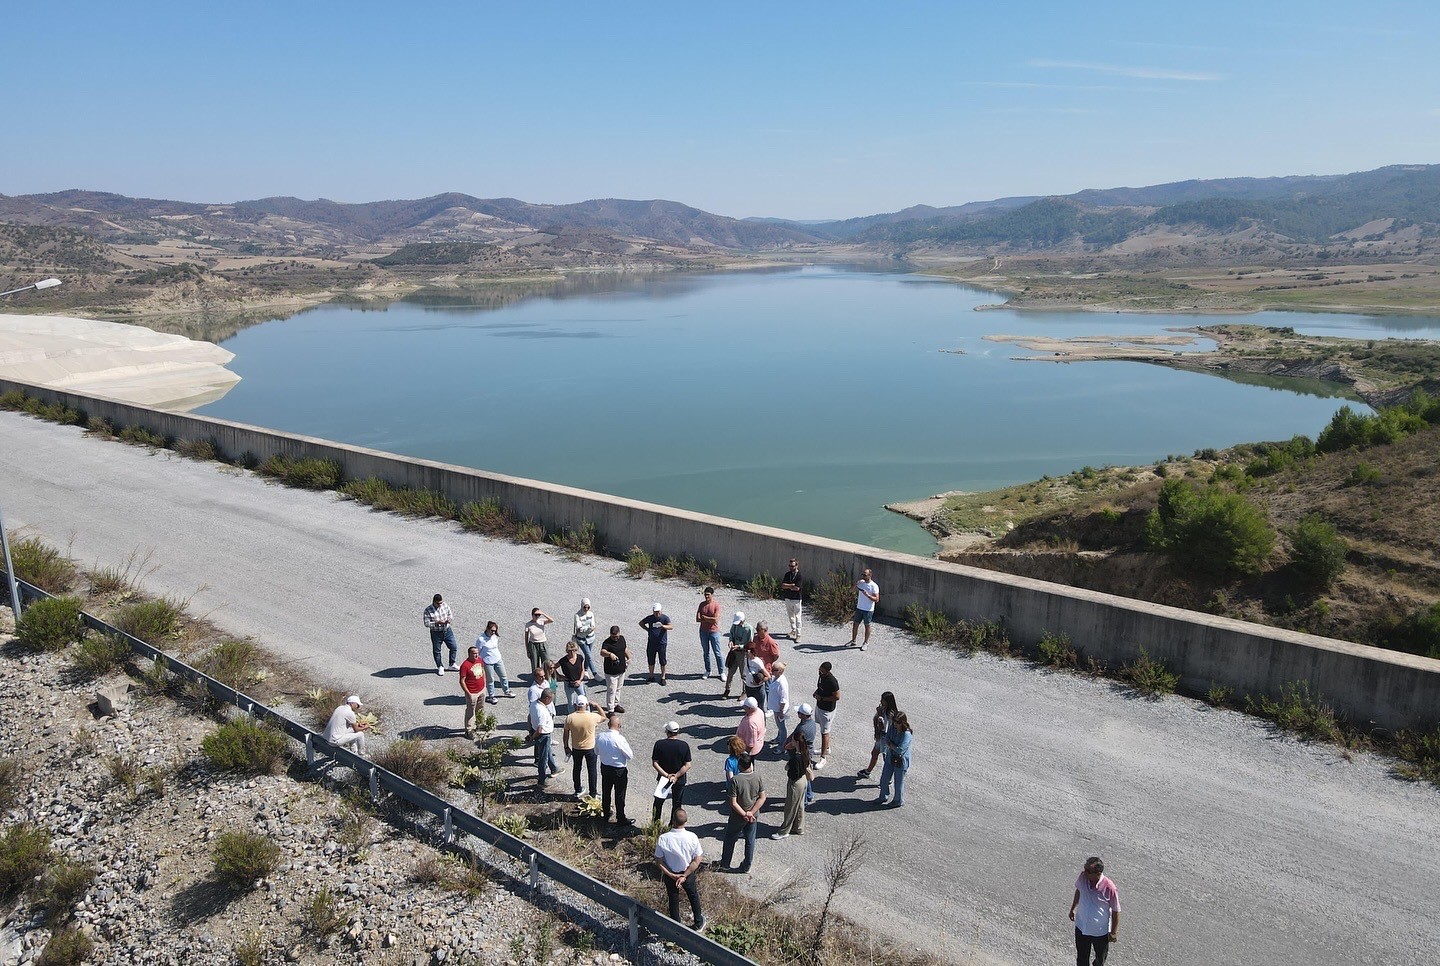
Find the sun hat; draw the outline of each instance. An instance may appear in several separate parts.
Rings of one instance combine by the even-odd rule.
[[[743,622],[745,618],[744,612],[738,611],[735,612],[732,620],[732,624],[739,624]]]

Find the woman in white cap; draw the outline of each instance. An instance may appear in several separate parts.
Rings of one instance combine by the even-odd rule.
[[[580,650],[591,679],[599,679],[601,676],[595,665],[593,654],[596,632],[596,618],[591,606],[591,600],[587,597],[582,599],[580,606],[574,617],[574,626],[572,638]]]
[[[733,616],[731,625],[727,633],[730,642],[726,660],[727,674],[725,684],[724,697],[730,697],[733,678],[742,670],[745,659],[745,648],[753,639],[753,630],[745,620],[744,612],[736,611]],[[744,693],[737,693],[736,700],[740,700]]]

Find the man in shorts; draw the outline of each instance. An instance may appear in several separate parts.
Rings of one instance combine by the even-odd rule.
[[[817,770],[823,769],[826,765],[830,747],[830,735],[833,718],[840,696],[840,686],[833,672],[832,662],[826,661],[820,665],[817,687],[813,694],[815,701],[814,720],[820,735],[820,746],[819,757],[814,760],[813,767]]]
[[[872,571],[867,568],[863,570],[861,579],[856,583],[857,601],[852,624],[852,634],[847,646],[856,646],[859,627],[864,624],[864,637],[859,650],[864,651],[868,645],[875,608],[880,598],[879,586],[872,580]]]
[[[647,680],[651,682],[655,681],[655,670],[657,661],[660,667],[660,683],[664,686],[667,682],[667,664],[668,632],[674,628],[671,620],[663,611],[662,605],[657,602],[653,605],[651,614],[638,623],[647,633],[647,659],[649,671]]]

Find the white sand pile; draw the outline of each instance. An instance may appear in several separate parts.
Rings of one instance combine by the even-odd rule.
[[[61,316],[0,315],[0,377],[61,389],[72,390],[169,410],[186,411],[222,397],[241,377],[224,368],[234,354],[216,345],[133,325]]]

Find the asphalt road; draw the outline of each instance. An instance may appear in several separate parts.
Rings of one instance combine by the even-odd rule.
[[[841,647],[849,631],[812,627],[799,647],[784,646],[795,692],[809,695],[820,660],[833,659],[843,690],[831,764],[822,774],[804,838],[761,840],[750,887],[759,893],[794,870],[818,874],[829,848],[851,827],[863,827],[871,848],[860,872],[837,901],[844,913],[903,943],[958,962],[1061,963],[1073,956],[1066,911],[1082,858],[1100,853],[1119,888],[1125,913],[1111,962],[1157,964],[1436,963],[1440,940],[1435,897],[1440,878],[1440,791],[1391,778],[1383,761],[1300,744],[1250,719],[1184,699],[1135,700],[1111,683],[1041,672],[1020,661],[951,657],[882,626],[865,654]],[[670,687],[631,683],[625,691],[626,729],[642,760],[667,719],[677,718],[696,747],[700,806],[691,810],[711,857],[719,857],[721,748],[739,716],[713,681],[699,681],[700,655],[692,620],[699,593],[678,583],[627,579],[613,560],[573,562],[542,548],[491,541],[442,524],[398,519],[327,495],[277,487],[247,473],[109,442],[12,413],[0,413],[0,505],[9,524],[66,546],[82,564],[119,562],[134,550],[154,550],[149,590],[192,598],[191,610],[393,710],[387,731],[443,736],[460,724],[456,677],[434,675],[419,612],[437,590],[455,607],[462,646],[492,618],[500,623],[509,669],[525,665],[519,629],[534,604],[566,623],[582,595],[592,597],[602,627],[619,623],[633,644],[644,639],[636,623],[658,599],[675,619]],[[885,689],[894,690],[916,727],[914,762],[903,810],[871,810],[876,785],[853,777],[868,758],[870,709]],[[723,592],[721,606],[786,627],[782,606]],[[521,699],[498,704],[503,725],[517,724],[525,711]],[[631,811],[643,813],[646,781],[632,780]],[[763,772],[783,795],[780,766],[770,758]],[[767,827],[778,821],[778,799],[764,816]]]

